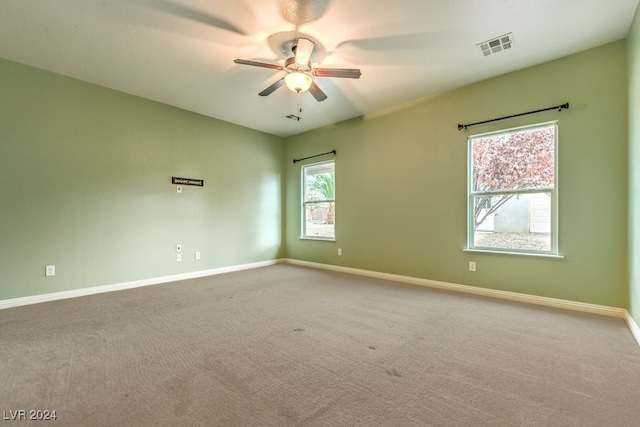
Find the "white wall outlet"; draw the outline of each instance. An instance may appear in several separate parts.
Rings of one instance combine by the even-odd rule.
[[[177,262],[181,262],[182,260],[182,255],[183,254],[180,253],[176,254],[176,260]]]
[[[47,265],[45,268],[45,276],[48,277],[55,276],[55,265]]]
[[[476,271],[476,262],[472,261],[470,261],[469,264],[469,271],[474,272]]]
[[[177,253],[181,253],[182,252],[182,248],[181,244],[177,244],[176,247],[176,251]]]
[[[200,260],[201,258],[201,252],[197,251],[199,252],[195,252],[195,260]]]
[[[342,256],[342,248],[338,248],[338,256]]]
[[[176,188],[177,193],[182,193],[183,191],[183,189],[181,185],[177,185]]]

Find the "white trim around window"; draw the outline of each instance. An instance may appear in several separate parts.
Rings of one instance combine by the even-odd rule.
[[[467,251],[560,257],[558,246],[558,123],[554,121],[540,124],[469,136],[468,141],[468,162]]]

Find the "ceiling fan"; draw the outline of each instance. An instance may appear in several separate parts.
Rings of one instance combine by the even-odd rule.
[[[280,71],[286,71],[286,75],[259,93],[260,96],[268,96],[284,84],[290,89],[295,92],[300,93],[308,90],[318,102],[323,101],[328,97],[313,80],[312,76],[319,77],[351,78],[358,79],[361,75],[360,69],[317,68],[313,67],[310,60],[316,43],[306,38],[299,37],[292,48],[293,56],[286,59],[283,66],[279,65],[241,59],[235,59],[234,63],[273,69]]]

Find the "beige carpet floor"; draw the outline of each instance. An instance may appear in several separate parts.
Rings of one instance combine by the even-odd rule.
[[[19,410],[56,410],[56,422],[32,422],[36,425],[83,426],[461,426],[640,426],[640,349],[623,320],[465,295],[350,275],[285,265],[278,265],[235,273],[3,310],[0,315],[0,425],[28,425],[29,421],[4,420]]]

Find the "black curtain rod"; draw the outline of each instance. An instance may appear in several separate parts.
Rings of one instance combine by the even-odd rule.
[[[328,152],[307,157],[299,159],[293,159],[293,162],[294,164],[300,161],[306,160],[309,159],[326,155],[333,154],[335,155],[336,154],[336,150],[333,150]]]
[[[517,117],[525,115],[537,113],[556,109],[561,112],[564,109],[569,109],[569,102],[556,106],[551,107],[537,110],[518,114],[502,117],[484,121],[468,124],[458,124],[458,130],[465,130],[472,126],[488,123],[501,120]]]

